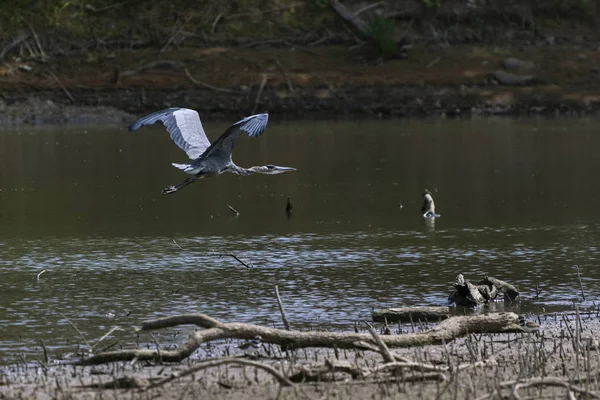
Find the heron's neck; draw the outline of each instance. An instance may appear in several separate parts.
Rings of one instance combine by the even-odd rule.
[[[231,163],[230,167],[229,165],[228,171],[238,175],[247,176],[245,175],[260,174],[267,173],[268,169],[264,166],[246,168],[238,166],[233,163]]]
[[[262,167],[255,167],[245,168],[235,165],[237,164],[232,163],[231,164],[228,168],[228,172],[243,176],[251,175],[255,173],[259,173],[262,171],[258,170]]]

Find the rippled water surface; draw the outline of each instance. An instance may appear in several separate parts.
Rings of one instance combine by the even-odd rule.
[[[161,189],[186,177],[168,163],[185,161],[185,157],[159,125],[131,133],[119,126],[21,129],[0,131],[0,363],[41,358],[40,338],[53,355],[75,351],[75,343],[83,341],[69,322],[77,326],[92,344],[115,325],[127,329],[149,318],[187,312],[203,312],[225,320],[280,325],[273,287],[278,284],[290,319],[296,327],[349,328],[355,320],[368,318],[372,307],[444,304],[457,273],[476,280],[486,274],[511,281],[523,292],[522,309],[561,309],[578,299],[580,289],[574,264],[579,265],[588,303],[596,300],[599,294],[600,192],[600,134],[596,120],[520,120],[324,122],[278,123],[273,117],[265,135],[257,139],[241,138],[233,156],[242,167],[270,163],[297,167],[298,171],[274,176],[223,176],[200,181],[173,195],[161,196]],[[441,218],[429,225],[419,214],[422,189],[432,190]],[[212,140],[226,128],[225,122],[204,124]],[[127,345],[136,338],[130,331],[115,334]],[[284,212],[288,195],[294,204],[291,219]],[[247,269],[228,254],[233,254],[255,268]],[[227,205],[240,211],[234,217]]]

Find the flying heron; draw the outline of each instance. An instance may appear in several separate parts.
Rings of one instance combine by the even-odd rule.
[[[434,218],[442,216],[440,215],[435,213],[435,204],[432,196],[430,191],[426,189],[425,188],[425,192],[423,194],[424,200],[421,208],[421,212],[424,212],[423,217],[428,218]]]
[[[172,139],[188,156],[192,161],[187,164],[172,163],[173,166],[184,171],[192,176],[173,186],[167,186],[161,194],[171,194],[199,179],[219,175],[228,172],[244,176],[258,173],[272,175],[295,170],[295,168],[269,165],[246,168],[240,167],[232,162],[232,152],[235,142],[243,132],[251,137],[260,136],[265,130],[268,120],[268,114],[259,114],[246,117],[231,125],[214,143],[210,143],[204,131],[198,113],[194,110],[183,108],[168,108],[148,115],[141,118],[129,126],[129,131],[134,131],[144,125],[150,125],[160,121],[164,124]]]

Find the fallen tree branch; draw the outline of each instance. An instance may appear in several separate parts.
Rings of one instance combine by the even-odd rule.
[[[193,314],[176,316],[145,322],[140,329],[144,331],[154,329],[172,327],[185,324],[192,324],[205,329],[192,333],[187,343],[175,350],[165,350],[137,349],[116,351],[101,353],[79,362],[83,364],[99,364],[116,361],[128,361],[135,358],[139,360],[161,360],[165,362],[178,362],[188,357],[203,343],[218,339],[238,339],[251,340],[259,337],[262,342],[275,344],[288,348],[323,347],[350,348],[360,348],[360,342],[372,342],[371,334],[356,333],[324,332],[320,331],[304,332],[290,331],[243,323],[224,323],[203,314]],[[428,331],[402,335],[386,335],[379,338],[389,347],[412,347],[447,343],[468,334],[479,333],[498,333],[523,331],[518,324],[518,315],[513,313],[492,313],[484,315],[458,316],[442,321],[437,327]]]

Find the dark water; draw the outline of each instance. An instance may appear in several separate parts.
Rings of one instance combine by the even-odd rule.
[[[146,319],[185,312],[203,312],[222,319],[280,325],[273,287],[278,284],[289,316],[295,326],[349,329],[355,320],[369,317],[371,307],[444,304],[457,272],[477,280],[485,274],[509,280],[520,288],[524,299],[519,307],[526,311],[569,308],[580,293],[575,264],[579,265],[589,305],[599,295],[600,189],[600,133],[595,120],[517,120],[489,119],[470,121],[407,121],[270,123],[265,135],[257,139],[241,138],[233,155],[239,166],[270,164],[294,166],[299,171],[279,175],[242,177],[227,175],[201,181],[172,196],[160,196],[161,189],[186,177],[168,163],[185,161],[185,157],[159,125],[132,134],[117,126],[89,128],[23,128],[0,131],[0,363],[16,362],[22,354],[30,360],[41,355],[39,340],[43,339],[52,355],[76,350],[73,343],[82,341],[67,320],[71,320],[93,344],[113,326],[130,327]],[[423,188],[432,190],[441,219],[426,225],[419,211]],[[211,140],[227,126],[223,124],[205,124]],[[234,253],[255,267],[249,271],[232,258],[218,253]],[[130,330],[116,335],[127,346],[136,338]],[[284,212],[287,195],[295,205],[290,220]],[[226,204],[241,212],[235,218]],[[535,301],[536,284],[541,292]]]

